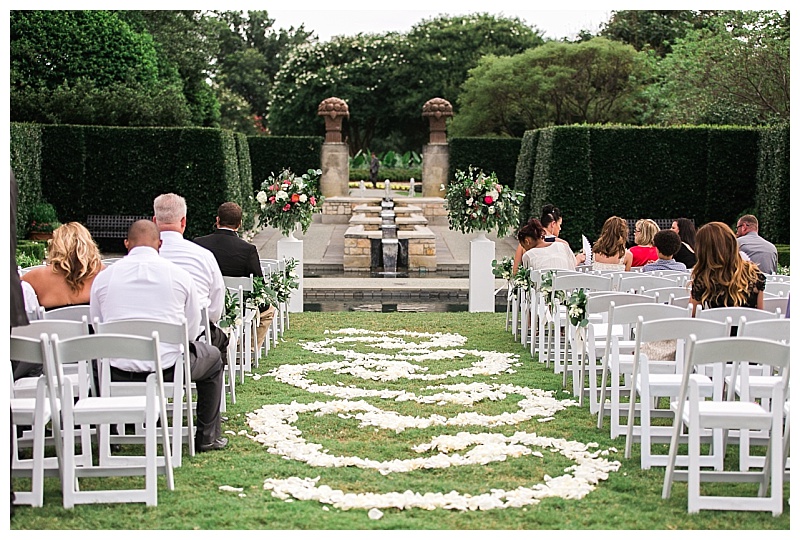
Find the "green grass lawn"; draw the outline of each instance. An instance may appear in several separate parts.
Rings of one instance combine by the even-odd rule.
[[[554,391],[557,399],[570,399],[570,394],[560,392],[560,377],[536,361],[504,329],[504,314],[480,313],[292,313],[291,326],[282,342],[254,370],[261,379],[248,378],[237,389],[237,404],[228,406],[229,421],[222,425],[230,440],[228,449],[185,458],[183,467],[175,470],[176,491],[166,491],[164,478],[160,476],[158,507],[149,508],[142,504],[82,505],[72,510],[63,509],[58,480],[47,477],[44,508],[18,507],[10,529],[296,529],[300,530],[381,529],[519,529],[654,529],[658,530],[765,529],[789,530],[790,522],[789,503],[784,501],[784,514],[774,519],[770,513],[705,511],[691,516],[686,513],[686,485],[676,482],[670,500],[661,500],[663,469],[639,470],[638,445],[631,460],[623,458],[624,438],[610,440],[607,427],[600,431],[587,407],[571,406],[555,413],[551,421],[540,422],[535,418],[504,427],[442,426],[396,431],[361,425],[353,415],[302,413],[293,424],[308,443],[318,443],[333,456],[357,456],[377,461],[406,460],[435,453],[415,453],[411,447],[429,442],[434,437],[462,432],[512,435],[522,431],[547,437],[599,444],[598,449],[613,449],[606,459],[622,463],[582,499],[545,498],[538,504],[515,508],[472,511],[382,508],[383,518],[371,520],[366,509],[343,510],[314,500],[280,500],[263,488],[266,478],[317,478],[319,484],[350,493],[433,492],[475,494],[541,484],[546,476],[560,477],[574,462],[561,454],[538,448],[544,456],[525,455],[485,464],[417,470],[383,475],[372,469],[315,467],[268,452],[267,448],[241,433],[253,434],[246,416],[264,405],[325,402],[341,398],[305,390],[264,375],[280,365],[340,361],[343,357],[315,353],[301,348],[300,342],[321,340],[325,329],[357,328],[375,331],[405,330],[457,333],[468,338],[462,349],[518,354],[520,363],[511,373],[471,377],[457,376],[435,381],[406,378],[386,382],[363,379],[350,372],[310,371],[304,377],[316,384],[372,390],[387,389],[419,395],[435,392],[425,388],[432,385],[485,382]],[[386,411],[426,418],[436,414],[449,418],[466,411],[494,416],[519,411],[520,396],[509,394],[503,399],[479,401],[470,407],[451,403],[430,404],[373,397],[355,398]],[[439,375],[468,366],[480,358],[468,354],[463,358],[420,362],[426,375]],[[395,351],[358,344],[339,344],[339,348],[369,354],[395,354]],[[710,486],[717,493],[755,494],[756,486]],[[138,479],[93,479],[85,480],[122,486],[133,485]],[[728,460],[733,464],[737,458],[735,447],[729,446]],[[27,486],[27,480],[14,478],[11,485]],[[242,488],[241,492],[221,491],[220,486]],[[784,500],[789,500],[789,484],[784,485]]]

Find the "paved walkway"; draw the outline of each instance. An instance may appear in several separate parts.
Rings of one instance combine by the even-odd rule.
[[[303,284],[305,293],[321,295],[324,291],[336,292],[367,291],[384,297],[392,291],[402,291],[415,295],[438,291],[449,296],[466,294],[468,287],[468,277],[450,277],[454,274],[466,276],[469,268],[469,255],[470,241],[475,235],[467,235],[449,229],[447,225],[429,225],[436,237],[437,272],[411,272],[407,278],[387,277],[379,278],[365,277],[365,273],[353,273],[353,277],[324,277],[324,273],[343,272],[344,233],[350,227],[346,224],[322,224],[320,215],[316,215],[306,234],[295,234],[297,238],[303,240],[304,262],[304,272],[306,276],[320,272],[321,277],[306,277]],[[268,227],[258,233],[252,240],[262,258],[277,258],[277,241],[283,236],[279,230]],[[517,240],[511,235],[498,240],[495,232],[486,236],[495,242],[495,258],[498,260],[506,256],[513,257],[517,246]],[[367,195],[383,195],[383,190],[367,189]],[[505,285],[503,280],[495,280],[495,290]],[[394,197],[404,197],[403,192],[397,192]],[[355,197],[358,190],[351,190]]]

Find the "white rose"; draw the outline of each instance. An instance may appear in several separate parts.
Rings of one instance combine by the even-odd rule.
[[[493,214],[495,213],[495,209],[493,206],[491,208],[490,206],[488,210],[489,214]]]
[[[471,196],[466,202],[467,206],[472,206],[474,204],[474,200]]]
[[[263,209],[263,205],[267,202],[268,198],[265,192],[260,190],[256,196],[256,200],[260,203],[262,204]]]
[[[299,200],[301,203],[305,203],[306,202],[308,198],[306,194],[300,194],[299,199]]]
[[[287,199],[288,195],[286,191],[281,190],[276,193],[276,200],[283,200]]]
[[[499,196],[499,194],[496,190],[492,190],[488,192],[487,193],[486,195],[490,197],[494,200],[497,200]]]

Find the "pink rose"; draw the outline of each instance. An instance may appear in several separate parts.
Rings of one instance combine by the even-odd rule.
[[[311,196],[309,200],[310,204],[313,206],[317,205],[316,204],[316,198],[313,196]]]
[[[283,211],[285,212],[290,210],[291,209],[291,205],[288,203],[283,207]]]
[[[275,202],[275,197],[273,196],[269,198],[269,202],[274,204]]]
[[[487,204],[491,204],[493,203],[493,199],[492,197],[487,195],[487,196],[484,197],[484,202]]]

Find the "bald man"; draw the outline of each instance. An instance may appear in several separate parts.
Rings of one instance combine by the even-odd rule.
[[[140,220],[130,226],[125,243],[128,255],[99,274],[91,287],[90,312],[92,319],[98,318],[101,322],[140,318],[153,319],[173,323],[187,322],[189,336],[198,336],[200,323],[200,305],[193,278],[186,270],[159,256],[161,241],[158,228],[152,221]],[[190,342],[190,360],[192,381],[197,383],[197,431],[195,437],[196,449],[201,452],[225,448],[228,439],[221,437],[220,403],[223,383],[222,361],[219,350],[214,346],[200,342]],[[111,381],[144,381],[152,368],[152,364],[126,359],[111,360]],[[175,363],[181,356],[179,345],[162,343],[161,349],[165,380],[173,381]]]

